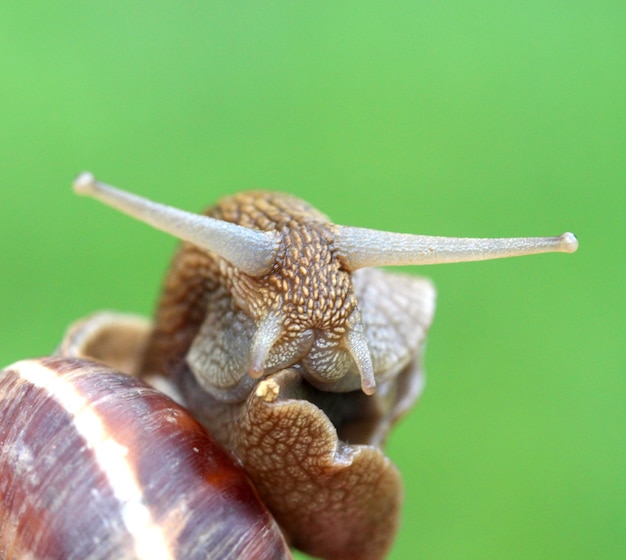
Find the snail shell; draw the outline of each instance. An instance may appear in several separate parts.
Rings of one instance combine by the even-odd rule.
[[[245,558],[274,560],[292,558],[280,531],[243,470],[186,410],[140,380],[118,373],[100,364],[78,359],[56,357],[17,362],[0,373],[0,558],[77,560],[140,559],[152,560]]]

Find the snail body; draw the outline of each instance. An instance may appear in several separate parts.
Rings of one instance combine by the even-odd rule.
[[[173,558],[264,558],[289,558],[285,543],[277,532],[278,525],[288,544],[319,558],[378,560],[389,552],[398,524],[402,492],[401,474],[381,450],[391,426],[415,403],[423,387],[421,355],[434,312],[435,290],[427,279],[394,274],[372,267],[477,260],[552,251],[573,252],[578,245],[572,233],[553,238],[457,239],[391,233],[337,225],[303,201],[282,193],[250,192],[226,198],[202,215],[192,214],[146,200],[95,181],[91,174],[82,174],[74,183],[76,192],[96,198],[183,240],[168,274],[154,322],[110,313],[100,313],[72,325],[52,361],[23,362],[4,371],[2,383],[14,384],[15,370],[36,371],[47,369],[92,371],[91,380],[120,375],[84,359],[94,360],[157,385],[194,414],[179,423],[197,430],[198,420],[211,434],[211,451],[177,450],[171,461],[146,461],[150,468],[160,462],[171,468],[189,468],[203,481],[192,485],[204,492],[205,482],[230,480],[224,472],[233,469],[239,490],[225,493],[226,502],[191,501],[186,492],[163,485],[160,501],[179,500],[177,514],[164,517],[163,534]],[[15,454],[13,440],[20,436],[12,427],[16,408],[32,406],[14,395],[0,401],[0,434],[6,433],[4,460],[19,472],[2,487],[12,500],[0,546],[7,559],[14,553],[5,542],[28,543],[20,534],[28,518],[15,496],[41,467],[30,463],[29,452]],[[138,396],[131,399],[111,390],[111,400],[137,413],[128,442],[119,444],[133,457],[142,450],[150,457],[169,456],[154,438],[184,411],[163,395],[162,411],[148,422],[144,400],[158,401],[153,392],[126,375],[113,381],[111,386],[130,384]],[[238,538],[229,533],[228,503],[240,503],[237,492],[263,500]],[[84,558],[141,558],[141,546],[134,544],[118,555],[94,552]],[[57,494],[58,513],[71,506],[73,500],[61,490],[37,489],[50,499]],[[115,542],[119,533],[105,533],[110,517],[102,512],[103,533],[89,542]],[[178,548],[177,534],[188,535],[193,525],[195,548]],[[83,496],[100,487],[93,481],[78,489]],[[199,436],[183,432],[175,437],[184,443]],[[93,401],[98,418],[104,392]],[[33,559],[53,557],[29,548]],[[119,427],[112,421],[107,433],[114,434]],[[142,423],[155,429],[149,435]],[[182,522],[180,511],[190,512]]]

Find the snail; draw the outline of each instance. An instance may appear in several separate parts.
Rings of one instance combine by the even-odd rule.
[[[577,240],[571,233],[546,238],[479,239],[449,238],[392,233],[337,225],[307,203],[287,194],[249,191],[224,199],[201,216],[152,202],[96,181],[88,172],[74,180],[76,193],[91,196],[183,240],[167,275],[154,321],[113,313],[98,313],[71,326],[53,358],[6,368],[3,381],[22,368],[87,369],[89,379],[115,374],[98,363],[146,380],[183,404],[194,417],[183,424],[202,424],[224,451],[235,469],[242,467],[272,518],[259,514],[268,528],[260,532],[275,535],[274,523],[281,528],[271,554],[278,558],[287,554],[284,542],[315,557],[330,559],[383,559],[392,545],[400,514],[402,487],[400,473],[381,450],[391,427],[417,401],[425,381],[420,359],[435,307],[435,289],[427,279],[396,274],[375,267],[460,262],[577,249]],[[203,551],[207,558],[244,557],[215,543]],[[13,397],[2,397],[0,428],[11,425]],[[7,555],[9,536],[0,537],[0,553]],[[140,438],[147,450],[151,447],[151,435]],[[15,451],[10,462],[19,470],[30,470],[14,460]],[[173,549],[172,558],[192,558]],[[12,491],[3,485],[0,500]],[[139,393],[154,394],[142,384]],[[151,422],[156,435],[160,425]]]

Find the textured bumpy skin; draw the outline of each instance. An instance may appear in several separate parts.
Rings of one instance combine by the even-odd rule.
[[[299,199],[280,193],[249,192],[225,199],[217,206],[206,211],[208,216],[233,222],[246,227],[280,233],[280,243],[274,266],[267,275],[257,278],[247,276],[223,259],[187,243],[183,244],[172,264],[157,313],[155,332],[147,353],[146,371],[160,371],[175,378],[190,369],[201,386],[218,400],[228,402],[243,402],[256,382],[246,374],[255,367],[254,350],[268,339],[260,373],[266,375],[297,364],[306,380],[324,391],[345,392],[360,389],[358,357],[350,352],[352,338],[362,334],[366,352],[370,355],[377,383],[393,378],[419,354],[434,311],[434,289],[428,280],[369,269],[349,272],[333,246],[334,226],[326,217]],[[264,338],[256,335],[261,331],[268,333]]]
[[[241,419],[235,448],[251,477],[257,481],[257,488],[281,525],[289,528],[288,535],[295,546],[313,554],[336,560],[373,560],[383,557],[395,535],[401,499],[401,477],[397,470],[377,447],[362,445],[348,445],[340,441],[328,417],[313,403],[315,390],[307,386],[298,370],[288,369],[272,375],[261,382],[250,396]]]
[[[148,354],[166,361],[165,371],[171,371],[171,363],[178,365],[184,354],[202,387],[220,400],[239,402],[244,400],[255,382],[247,376],[256,329],[264,322],[277,318],[280,331],[263,365],[266,373],[309,360],[307,371],[313,381],[334,367],[337,371],[332,377],[341,376],[349,366],[345,351],[340,344],[350,318],[357,308],[349,274],[331,254],[329,243],[332,234],[327,218],[303,202],[290,196],[265,193],[245,193],[225,200],[206,215],[264,231],[279,231],[283,233],[275,266],[268,274],[260,278],[250,278],[228,263],[190,245],[184,245],[167,280],[164,296],[157,315],[157,328],[154,343]],[[182,344],[181,328],[196,339]],[[354,389],[358,388],[358,376],[349,375],[357,381]],[[172,344],[171,336],[176,333],[177,340]]]
[[[382,558],[392,542],[398,521],[401,487],[398,472],[379,450],[392,424],[415,402],[424,384],[419,357],[434,311],[434,289],[428,280],[367,268],[350,272],[333,245],[335,226],[311,206],[287,194],[251,192],[225,199],[205,214],[248,227],[281,234],[275,266],[266,275],[252,279],[218,256],[183,242],[168,274],[143,368],[144,374],[160,373],[173,381],[187,405],[221,442],[238,456],[294,546],[324,558]],[[359,352],[369,355],[376,382],[376,394],[367,397],[361,390]],[[257,397],[260,383],[248,373],[271,380],[278,393],[275,401]],[[269,451],[275,464],[270,469],[261,457]]]

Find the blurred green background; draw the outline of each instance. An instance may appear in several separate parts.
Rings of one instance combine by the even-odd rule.
[[[0,13],[0,189],[2,261],[0,280],[0,363],[49,353],[70,321],[103,307],[150,314],[175,241],[96,203],[72,195],[69,184],[76,173],[87,168],[107,182],[188,210],[198,210],[225,194],[251,188],[286,190],[308,200],[339,223],[434,235],[487,236],[550,235],[572,229],[582,244],[578,253],[406,270],[434,278],[439,290],[438,310],[426,353],[427,387],[423,400],[392,436],[388,452],[406,476],[405,510],[392,559],[614,559],[626,557],[626,424],[624,242],[626,207],[626,4],[622,2],[324,2],[57,2],[3,1]]]

